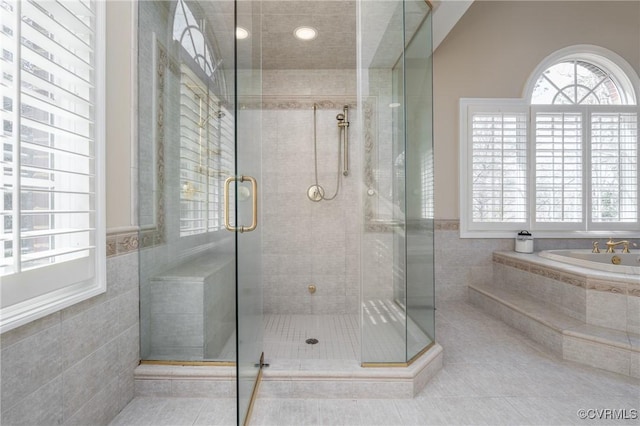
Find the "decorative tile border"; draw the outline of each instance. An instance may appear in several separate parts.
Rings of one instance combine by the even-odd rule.
[[[169,57],[165,48],[158,40],[155,40],[155,90],[154,109],[153,114],[155,118],[155,133],[154,137],[156,158],[155,171],[156,186],[157,190],[155,200],[155,222],[154,226],[140,232],[140,237],[136,232],[136,249],[139,246],[144,248],[161,244],[165,242],[165,213],[164,208],[165,196],[164,192],[165,186],[165,110],[165,78],[167,70],[175,74],[179,72],[179,67],[176,62]],[[121,241],[121,245],[130,246],[130,242]]]
[[[459,231],[460,227],[460,221],[457,219],[435,219],[435,230],[440,231]]]
[[[320,109],[342,109],[344,105],[348,105],[352,109],[357,107],[356,99],[352,96],[338,95],[322,99],[315,95],[284,96],[274,95],[266,95],[261,97],[257,96],[244,96],[239,99],[239,107],[242,109],[267,110],[311,110],[315,104]],[[229,107],[233,108],[233,104]]]
[[[592,290],[607,292],[624,295],[628,294],[628,286],[623,283],[592,279],[587,279],[587,289]]]
[[[106,242],[106,254],[107,258],[129,253],[137,251],[139,247],[139,235],[137,231],[127,231],[129,232],[112,233],[107,235]]]
[[[636,286],[631,283],[604,280],[567,272],[561,269],[546,265],[540,265],[521,259],[515,259],[504,253],[493,252],[493,262],[499,264],[519,269],[537,275],[589,290],[599,291],[631,296],[640,297],[640,285]]]

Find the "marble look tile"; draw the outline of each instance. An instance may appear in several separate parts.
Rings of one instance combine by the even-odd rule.
[[[20,399],[19,402],[11,406],[3,404],[0,416],[0,422],[4,425],[55,425],[62,424],[63,420],[62,405],[62,376],[57,376],[52,380],[37,389],[37,390],[25,397]]]
[[[135,389],[134,372],[135,368],[129,368],[121,371],[118,377],[118,393],[116,397],[118,400],[118,408],[116,414],[123,410],[135,397]],[[112,418],[115,418],[115,414]]]
[[[194,424],[196,426],[232,426],[237,424],[236,419],[236,403],[235,399],[229,398],[224,398],[222,399],[210,399],[205,401]]]
[[[128,291],[137,290],[138,286],[138,251],[114,257],[107,259],[107,294],[111,297],[115,297]]]
[[[135,397],[168,397],[172,396],[171,391],[171,380],[147,380],[135,379]]]
[[[640,335],[640,297],[627,297],[627,331],[635,334]]]
[[[251,421],[251,424],[265,426],[274,426],[281,425],[280,420],[280,412],[281,400],[275,399],[258,399],[255,404]]]
[[[610,346],[606,346],[602,344],[568,336],[564,336],[563,355],[565,359],[596,367],[626,375],[630,374],[630,360],[631,351]]]
[[[194,424],[198,417],[202,408],[207,401],[206,399],[193,397],[187,398],[177,398],[167,399],[165,403],[159,411],[157,416],[154,420],[156,425],[177,426],[189,426]]]
[[[627,316],[628,296],[622,294],[618,294],[607,292],[588,290],[586,304],[587,312],[587,323],[618,330],[627,330]]]
[[[0,350],[7,348],[20,341],[51,327],[59,326],[61,316],[59,311],[52,314],[28,323],[22,326],[1,334],[0,345]]]
[[[86,403],[96,395],[102,388],[106,384],[117,378],[118,372],[118,348],[116,344],[110,344],[103,346],[92,354],[65,371],[63,375],[63,411],[65,419],[70,418]]]
[[[121,333],[134,325],[138,325],[140,316],[139,311],[140,302],[139,297],[139,290],[135,289],[127,292],[118,297],[116,304],[118,311],[117,315],[118,317],[118,326],[117,331]]]
[[[64,368],[68,368],[79,361],[97,350],[104,342],[112,340],[117,334],[118,328],[118,299],[113,299],[97,305],[74,316],[65,318],[61,324],[61,341],[62,345],[65,349],[63,362]]]
[[[171,385],[171,395],[174,397],[191,397],[214,398],[223,398],[234,397],[236,392],[235,382],[231,380],[223,380],[219,381],[211,380],[172,380]]]
[[[315,425],[319,424],[318,401],[311,399],[284,399],[280,401],[280,424],[285,425]]]
[[[161,411],[169,399],[167,398],[143,397],[137,397],[110,422],[111,426],[147,425],[149,426],[157,424],[156,422],[159,420]]]
[[[547,425],[560,424],[565,425],[578,424],[579,420],[576,415],[576,409],[572,410],[571,397],[564,397],[555,398],[539,397],[517,398],[513,397],[505,398],[508,402],[521,416],[521,424],[526,425]]]
[[[362,424],[358,407],[357,400],[353,399],[343,400],[345,399],[332,399],[330,400],[318,400],[319,424],[320,425],[334,426],[332,425],[358,426]]]
[[[3,349],[0,353],[1,360],[0,364],[2,381],[1,382],[1,404],[4,409],[9,409],[20,402],[26,397],[61,374],[63,370],[63,354],[60,342],[61,331],[59,326],[53,326],[45,329]]]
[[[362,399],[358,401],[358,407],[361,419],[363,425],[390,425],[401,424],[401,419],[400,414],[393,400],[385,399],[376,400],[374,399]]]
[[[168,281],[157,281],[153,282],[153,288],[148,302],[150,305],[152,314],[202,314],[203,310],[203,286],[202,282],[186,282],[174,280]]]
[[[403,425],[442,425],[446,423],[445,417],[435,401],[438,399],[435,398],[427,398],[423,399],[416,399],[398,400],[394,401],[401,418]]]
[[[119,380],[117,376],[111,380],[103,384],[102,388],[89,400],[85,403],[69,418],[65,418],[65,425],[75,425],[80,426],[89,425],[108,424],[120,411],[122,407],[119,406]]]
[[[521,424],[524,419],[516,409],[504,398],[453,398],[440,398],[437,402],[438,407],[443,413],[447,424],[499,425],[504,425]]]

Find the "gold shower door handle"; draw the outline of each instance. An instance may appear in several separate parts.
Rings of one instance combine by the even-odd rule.
[[[250,176],[241,176],[239,177],[233,176],[226,179],[224,187],[224,224],[227,231],[244,233],[245,232],[251,232],[257,228],[258,215],[257,196],[258,189],[256,179]],[[252,222],[249,227],[241,226],[239,227],[230,225],[229,204],[229,191],[231,182],[244,182],[246,181],[251,182],[252,190]]]

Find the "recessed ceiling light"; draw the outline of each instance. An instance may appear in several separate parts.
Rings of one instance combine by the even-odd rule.
[[[317,34],[317,30],[314,28],[306,26],[302,26],[297,28],[294,30],[294,36],[299,39],[302,40],[311,40],[316,38]]]
[[[389,106],[391,108],[397,108],[401,106],[401,103],[390,103]]]
[[[249,37],[249,31],[241,27],[237,27],[236,30],[236,38],[240,40],[245,39]]]

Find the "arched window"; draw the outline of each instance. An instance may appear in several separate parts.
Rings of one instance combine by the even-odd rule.
[[[530,104],[557,105],[637,105],[638,78],[630,65],[622,58],[613,52],[596,46],[586,45],[578,45],[559,50],[543,60],[530,77],[525,90],[525,98],[530,100]]]
[[[175,9],[173,31],[173,39],[178,41],[205,73],[207,77],[213,77],[217,66],[215,59],[197,20],[190,9],[183,0],[179,0]]]
[[[639,197],[638,94],[639,80],[633,68],[623,59],[614,53],[595,46],[573,46],[554,53],[541,62],[531,75],[526,85],[523,99],[461,99],[461,183],[461,230],[468,235],[525,228],[555,236],[561,233],[636,230],[640,227]]]
[[[580,60],[572,60],[558,63],[548,68],[539,78],[534,89],[531,104],[563,104],[619,105],[625,103],[621,92],[609,73],[594,64]]]
[[[225,108],[226,92],[224,74],[220,66],[222,62],[217,58],[211,42],[204,31],[206,19],[197,19],[185,0],[178,0],[174,14],[173,29],[173,39],[180,44],[180,174],[181,184],[179,188],[180,210],[180,236],[184,237],[222,230],[222,211],[223,205],[221,201],[224,177],[232,174],[233,169],[234,123],[232,114]]]

